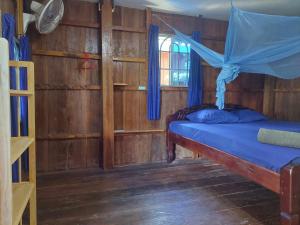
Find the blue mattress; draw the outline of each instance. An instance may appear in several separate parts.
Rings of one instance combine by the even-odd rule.
[[[218,149],[258,165],[277,172],[295,158],[300,157],[300,148],[294,148],[284,147],[261,143],[257,141],[257,135],[260,128],[265,128],[289,131],[300,132],[300,123],[279,121],[262,121],[247,123],[221,124],[213,124],[195,123],[188,121],[172,121],[169,128],[172,132],[195,141]]]

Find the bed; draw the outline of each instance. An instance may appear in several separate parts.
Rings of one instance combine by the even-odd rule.
[[[296,123],[281,121],[259,121],[246,123],[212,124],[196,123],[186,120],[186,116],[190,113],[200,109],[215,107],[211,105],[203,105],[195,107],[183,109],[167,117],[167,145],[168,161],[171,162],[176,159],[176,144],[184,147],[203,156],[211,159],[223,165],[229,169],[279,194],[280,195],[281,219],[282,225],[300,225],[300,149],[264,144],[257,141],[257,133],[260,128],[266,128],[300,132],[300,123]],[[231,105],[226,108],[238,108],[240,107]]]

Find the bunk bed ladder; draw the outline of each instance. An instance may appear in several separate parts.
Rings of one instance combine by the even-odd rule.
[[[37,221],[36,216],[36,164],[35,141],[35,107],[34,84],[34,65],[32,62],[16,61],[10,61],[9,66],[16,69],[17,82],[19,79],[19,69],[24,67],[27,71],[27,82],[28,86],[27,90],[10,90],[10,96],[14,96],[18,98],[18,105],[17,109],[18,119],[18,137],[11,137],[11,151],[10,164],[12,165],[17,161],[19,165],[19,181],[12,184],[12,225],[17,225],[22,224],[22,220],[23,214],[29,202],[29,213],[30,225],[36,225]],[[20,128],[21,124],[20,113],[20,97],[24,97],[22,96],[26,96],[28,100],[28,136],[21,136]],[[22,181],[22,171],[21,158],[24,152],[25,153],[28,148],[29,162],[29,172],[27,181]]]

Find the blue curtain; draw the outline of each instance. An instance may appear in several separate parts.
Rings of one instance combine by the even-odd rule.
[[[200,105],[202,104],[203,86],[203,77],[201,65],[200,59],[201,60],[200,56],[193,50],[191,50],[190,57],[190,69],[188,85],[188,107],[191,107],[196,105]],[[201,39],[201,35],[200,32],[193,32],[192,35],[192,39],[200,43]]]
[[[20,99],[21,119],[21,136],[28,136],[28,101],[27,97],[21,97]],[[22,36],[19,41],[20,41],[20,60],[23,61],[30,61],[31,56],[30,51],[29,38],[26,36]],[[25,68],[21,68],[20,71],[20,89],[23,90],[27,90],[27,71]],[[22,159],[23,165],[25,170],[28,171],[29,167],[28,155],[28,151],[27,151],[23,154]]]
[[[15,34],[15,21],[14,17],[10,14],[3,14],[2,19],[2,36],[8,40],[9,46],[9,59],[14,61],[15,57],[15,40],[14,42]],[[18,122],[17,110],[18,104],[17,97],[11,97],[11,135],[13,136],[17,136],[18,134],[18,125],[17,120]],[[17,89],[16,76],[16,72],[14,68],[10,68],[10,88],[13,89]],[[18,163],[15,163],[12,168],[13,181],[15,182],[19,180],[18,171]]]
[[[156,120],[160,119],[160,80],[159,57],[159,27],[155,25],[150,25],[149,32],[149,38],[148,42],[149,46],[148,59],[149,57],[148,76],[148,83],[147,104],[147,116],[149,120]]]

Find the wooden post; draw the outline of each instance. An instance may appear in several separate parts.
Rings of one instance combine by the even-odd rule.
[[[10,153],[11,153],[10,144],[11,129],[10,126],[10,103],[9,86],[8,47],[8,42],[4,39],[0,37],[0,53],[1,57],[0,64],[0,100],[1,104],[0,111],[0,149],[0,225],[5,225],[12,224],[12,181]]]
[[[150,25],[152,22],[152,12],[151,8],[146,8],[146,25],[147,33],[148,33]]]
[[[264,82],[264,91],[263,108],[263,113],[268,116],[271,117],[275,116],[274,115],[274,111],[275,99],[274,91],[276,83],[276,78],[270,76],[266,76]]]
[[[176,158],[176,144],[173,142],[172,138],[173,140],[173,138],[170,132],[168,130],[167,135],[167,159],[168,163],[169,163],[173,162]]]
[[[15,5],[17,6],[16,9],[17,25],[16,27],[17,29],[17,34],[19,38],[20,36],[24,35],[23,18],[23,0],[16,0],[17,4]]]
[[[30,225],[36,225],[37,223],[37,218],[36,197],[36,147],[35,140],[34,141],[29,148],[29,181],[34,184],[35,184],[32,193],[29,204],[30,206]],[[35,139],[35,95],[34,94],[28,97],[28,136],[31,138]],[[34,81],[34,65],[31,61],[30,66],[27,70],[28,84],[28,90],[33,93],[34,93],[35,84]]]
[[[112,5],[111,0],[103,0],[101,8],[101,35],[102,57],[102,70],[101,74],[102,80],[102,105],[103,127],[103,169],[109,169],[113,168],[114,160],[114,106],[113,101],[114,97],[113,84],[113,71],[112,40]]]
[[[300,158],[296,158],[296,159],[282,169],[280,175],[280,199],[281,219],[281,225],[300,225]]]

